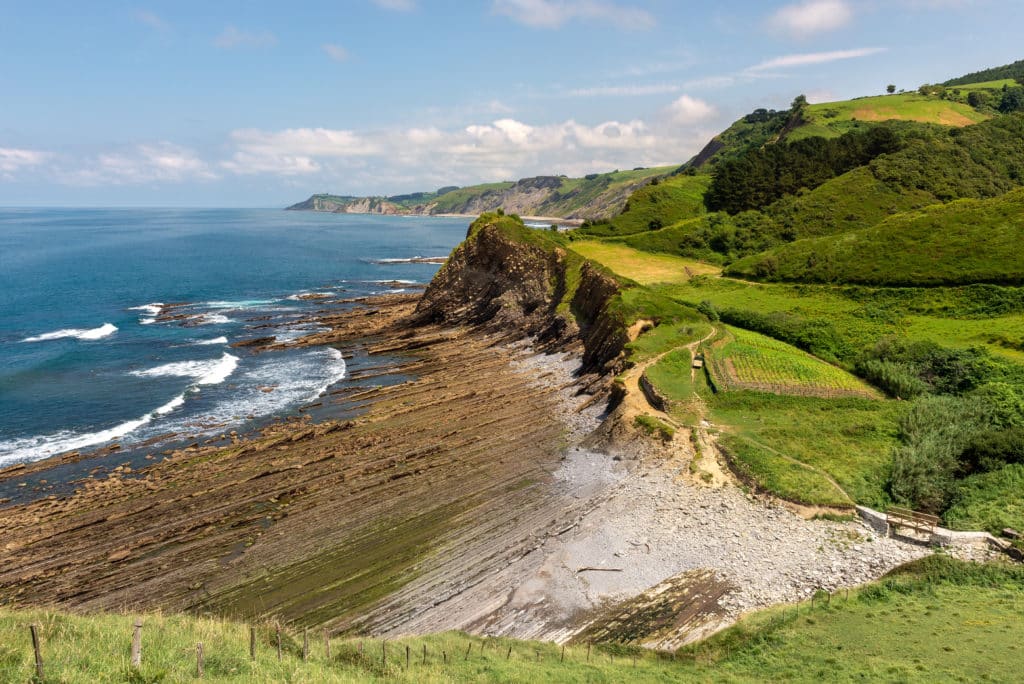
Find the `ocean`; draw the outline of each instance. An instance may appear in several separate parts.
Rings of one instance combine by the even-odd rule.
[[[258,353],[228,345],[239,340],[272,335],[283,341],[316,331],[306,320],[327,298],[345,299],[396,291],[429,281],[439,265],[403,261],[412,258],[446,256],[465,235],[468,219],[327,214],[275,210],[87,209],[0,209],[0,467],[76,450],[87,451],[117,443],[127,450],[135,443],[158,450],[162,439],[199,438],[231,430],[245,432],[310,402],[346,376],[346,362],[338,349],[312,348]]]

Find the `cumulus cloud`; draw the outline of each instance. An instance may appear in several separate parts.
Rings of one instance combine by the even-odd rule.
[[[749,72],[761,72],[769,70],[812,65],[865,57],[885,52],[886,48],[873,47],[834,51],[794,54],[782,56],[766,60],[748,69]]]
[[[643,9],[619,4],[604,0],[494,0],[493,11],[528,27],[550,29],[558,28],[572,20],[580,19],[606,22],[627,29],[635,30],[652,28],[655,23],[654,17]]]
[[[248,31],[240,29],[233,25],[228,25],[213,41],[215,46],[222,49],[249,48],[257,48],[270,47],[278,43],[275,35],[268,31]]]
[[[625,121],[611,120],[591,125],[570,119],[562,122],[535,125],[507,116],[457,129],[422,127],[361,132],[318,128],[306,128],[269,131],[248,129],[234,132],[230,138],[234,149],[231,158],[220,164],[225,171],[245,175],[262,174],[315,179],[317,183],[335,183],[345,192],[384,192],[398,184],[404,188],[468,183],[552,173],[583,174],[598,170],[679,163],[693,154],[712,133],[696,126],[714,113],[709,105],[693,98],[681,98],[669,108],[671,116],[661,117],[654,125],[638,119]]]
[[[853,11],[846,0],[803,0],[802,2],[786,5],[773,14],[769,21],[771,27],[798,37],[805,37],[836,30],[849,24],[853,17]]]
[[[339,62],[343,62],[348,60],[350,55],[347,49],[337,44],[326,44],[322,46],[324,51],[332,60]]]
[[[669,105],[668,112],[672,121],[679,125],[692,125],[708,119],[714,116],[717,110],[705,101],[687,95],[683,95]]]
[[[214,180],[219,176],[192,150],[166,141],[153,144],[142,144],[126,150],[107,152],[77,162],[73,169],[62,168],[57,171],[58,178],[72,185],[93,185],[106,184],[125,185],[158,182],[181,182],[193,180]]]

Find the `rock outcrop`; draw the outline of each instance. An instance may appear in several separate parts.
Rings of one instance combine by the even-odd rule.
[[[621,291],[618,282],[589,263],[571,260],[567,252],[554,244],[518,239],[512,234],[514,218],[483,217],[471,226],[469,237],[455,251],[429,285],[415,311],[420,322],[474,325],[512,337],[533,337],[541,347],[549,351],[583,345],[583,372],[606,375],[620,362],[628,336],[622,321],[607,306]]]

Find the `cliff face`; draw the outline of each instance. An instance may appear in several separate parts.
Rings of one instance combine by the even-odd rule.
[[[617,367],[628,338],[623,323],[610,312],[609,304],[621,289],[614,279],[585,263],[581,265],[557,245],[534,244],[522,239],[500,222],[513,220],[506,218],[491,223],[482,218],[471,229],[470,236],[458,247],[427,288],[416,309],[416,317],[422,322],[438,322],[479,326],[514,337],[534,337],[548,351],[581,345],[583,349],[584,372],[605,375]],[[574,293],[569,292],[573,280],[579,280]]]
[[[621,212],[629,196],[654,178],[670,172],[670,167],[588,175],[584,178],[573,179],[561,176],[539,176],[512,181],[459,188],[452,186],[432,191],[385,197],[359,197],[319,194],[287,208],[291,210],[306,210],[339,213],[409,214],[416,215],[457,214],[476,215],[501,208],[506,212],[529,216],[546,216],[572,220],[608,218]]]

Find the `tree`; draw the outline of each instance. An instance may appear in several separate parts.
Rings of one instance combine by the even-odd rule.
[[[896,87],[894,84],[891,84],[887,85],[886,90],[888,94],[892,94],[896,92]]]
[[[998,107],[1000,112],[1007,113],[1024,110],[1024,88],[1018,87],[1006,89],[1003,93]]]

